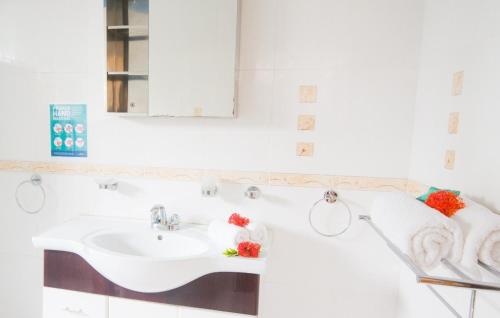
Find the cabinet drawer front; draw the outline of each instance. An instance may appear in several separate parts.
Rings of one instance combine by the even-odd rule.
[[[253,316],[226,312],[209,310],[184,307],[180,307],[179,314],[179,318],[257,318],[257,316]]]
[[[103,296],[83,293],[51,288],[44,288],[43,314],[43,318],[108,318],[108,304],[107,297]]]
[[[131,318],[150,317],[173,318],[178,318],[178,307],[174,306],[131,300],[116,298],[109,298],[109,318]]]

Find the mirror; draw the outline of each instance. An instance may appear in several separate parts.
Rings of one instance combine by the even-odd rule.
[[[239,0],[107,0],[108,92],[108,112],[177,117],[234,117],[237,97],[237,77],[239,22]]]

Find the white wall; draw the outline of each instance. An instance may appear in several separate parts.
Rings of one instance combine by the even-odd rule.
[[[105,113],[105,40],[102,1],[64,0],[1,0],[0,6],[0,104],[3,119],[0,126],[0,135],[7,136],[15,130],[16,138],[0,138],[0,159],[31,160],[50,160],[48,103],[88,102],[89,130],[89,162],[100,163],[154,165],[174,167],[309,173],[406,178],[409,166],[412,118],[416,81],[417,57],[420,32],[421,5],[419,0],[383,0],[376,3],[369,0],[242,0],[241,59],[239,81],[239,117],[235,120],[200,119],[120,118]],[[317,114],[317,130],[311,133],[297,132],[297,116],[300,112]],[[318,104],[298,104],[299,85],[318,85]],[[298,141],[315,141],[315,156],[311,158],[296,158],[295,146]],[[23,140],[27,145],[19,147],[19,140]]]
[[[497,31],[500,27],[500,2],[493,0],[456,0],[454,1],[426,1],[423,42],[416,108],[410,178],[423,183],[432,184],[460,189],[498,211],[500,210],[497,181],[500,177],[498,166],[499,149],[498,144],[500,109],[497,104],[500,97],[499,83],[500,78],[500,35]],[[452,79],[453,73],[461,70],[465,71],[463,95],[451,97]],[[448,135],[448,117],[450,112],[461,112],[459,135]],[[444,169],[445,150],[456,149],[456,163],[454,171]]]
[[[407,178],[409,166],[422,8],[421,0],[242,0],[242,23],[239,116],[236,120],[136,118],[119,118],[105,113],[105,63],[102,2],[97,0],[0,0],[0,160],[50,161],[48,103],[87,103],[89,120],[89,158],[67,161],[134,165],[349,175]],[[0,233],[0,279],[4,284],[0,291],[0,317],[39,318],[41,304],[42,264],[40,252],[32,249],[30,239],[36,233],[73,216],[85,213],[144,218],[152,204],[163,202],[187,219],[194,215],[202,219],[220,217],[236,209],[270,224],[275,232],[274,253],[262,286],[261,314],[264,318],[313,316],[318,318],[343,317],[394,317],[396,313],[398,263],[372,232],[355,222],[353,229],[340,239],[324,239],[315,235],[307,224],[307,212],[312,203],[321,197],[323,189],[264,187],[265,198],[255,202],[241,201],[242,186],[225,184],[218,199],[204,199],[199,196],[198,184],[137,179],[127,179],[127,194],[99,193],[91,177],[43,175],[48,192],[47,206],[39,216],[26,216],[16,207],[13,195],[15,186],[28,176],[23,173],[1,172],[0,177],[0,224],[5,225]],[[356,212],[367,211],[375,192],[342,192]],[[301,113],[317,114],[317,129],[309,134],[296,132],[297,115]],[[318,85],[318,104],[299,105],[298,85]],[[294,145],[297,141],[316,142],[314,158],[296,158]],[[18,277],[26,281],[19,286]]]
[[[500,113],[498,103],[500,96],[500,2],[496,0],[466,0],[438,1],[426,0],[425,5],[424,26],[416,108],[410,178],[425,184],[458,189],[480,201],[496,211],[500,211],[500,200],[498,194],[498,181],[500,177],[498,138],[500,131],[498,120]],[[401,282],[400,307],[399,317],[453,317],[424,287],[415,285],[414,281],[403,274]],[[479,293],[476,317],[496,317],[500,315],[500,300],[498,294]],[[465,314],[468,301],[468,293],[442,289],[446,297]],[[465,71],[463,94],[459,96],[451,96],[453,72]],[[461,116],[458,136],[448,134],[448,117],[450,112],[460,112]],[[454,171],[444,169],[445,153],[447,149],[456,150],[456,162]]]

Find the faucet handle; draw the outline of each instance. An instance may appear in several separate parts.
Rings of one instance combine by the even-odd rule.
[[[170,230],[174,230],[174,231],[179,229],[180,225],[180,218],[178,214],[172,214],[169,219],[168,225],[168,229]]]
[[[165,211],[165,207],[163,205],[159,204],[155,205],[151,208],[150,212],[153,213],[159,214],[160,213],[163,211]]]
[[[151,210],[150,209],[151,217],[151,227],[153,227],[159,224],[163,224],[164,226],[167,221],[166,212],[164,205],[158,204],[154,206],[153,206]]]
[[[170,224],[179,225],[180,223],[180,218],[178,214],[172,214],[169,221]]]

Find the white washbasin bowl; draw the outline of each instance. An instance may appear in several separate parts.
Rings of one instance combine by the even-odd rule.
[[[83,258],[102,275],[114,283],[125,288],[139,292],[150,293],[161,292],[177,288],[205,275],[217,272],[236,272],[260,274],[264,272],[266,261],[264,257],[258,259],[230,258],[223,256],[220,249],[208,238],[206,226],[183,226],[180,230],[171,232],[150,229],[146,222],[121,220],[109,218],[95,217],[79,217],[33,238],[34,246],[44,249],[71,252],[79,255]]]
[[[210,247],[206,243],[199,239],[188,236],[183,233],[170,232],[162,233],[150,230],[132,231],[124,231],[106,230],[88,236],[84,242],[96,249],[103,251],[107,251],[118,256],[142,257],[149,258],[175,260],[194,257],[201,255],[207,251]]]

